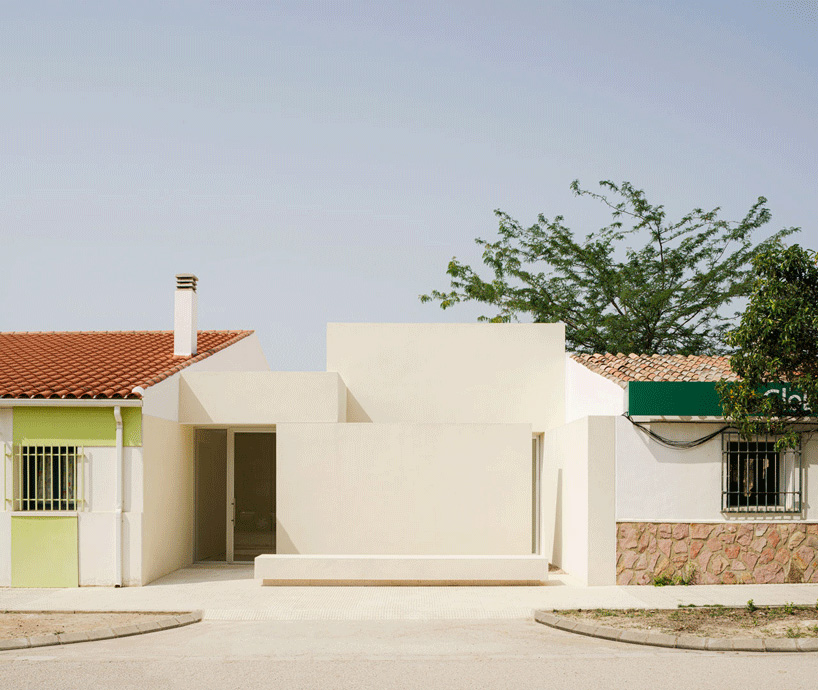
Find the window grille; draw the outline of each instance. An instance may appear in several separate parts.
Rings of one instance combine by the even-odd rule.
[[[83,510],[85,506],[84,456],[83,449],[75,446],[39,445],[16,445],[13,450],[12,473],[12,489],[10,493],[6,488],[6,498],[11,501],[11,510],[16,511],[72,511]]]
[[[722,511],[732,513],[800,513],[802,508],[802,458],[800,446],[780,452],[775,451],[776,436],[761,436],[748,440],[742,438],[737,432],[729,431],[722,434]]]

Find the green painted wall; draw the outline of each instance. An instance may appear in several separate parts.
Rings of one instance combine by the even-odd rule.
[[[77,516],[51,516],[15,517],[11,517],[11,583],[13,587],[78,587],[78,553]]]
[[[137,407],[122,407],[121,411],[123,422],[123,442],[125,446],[142,446],[142,425],[141,408]],[[114,416],[112,410],[110,415]]]
[[[115,446],[116,426],[113,414],[113,407],[77,407],[15,407],[13,413],[13,432],[15,444],[30,442],[60,444],[68,443],[85,446]],[[123,442],[125,446],[141,446],[141,408],[135,407],[121,407],[123,422]]]

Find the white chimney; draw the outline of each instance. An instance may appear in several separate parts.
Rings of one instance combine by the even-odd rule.
[[[191,356],[197,354],[197,299],[196,290],[198,278],[191,274],[177,274],[176,281],[174,319],[174,356]]]

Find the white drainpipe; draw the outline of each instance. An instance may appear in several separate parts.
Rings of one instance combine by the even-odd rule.
[[[122,563],[123,499],[124,450],[123,443],[123,425],[120,405],[113,407],[116,424],[116,471],[115,494],[115,586],[119,588],[122,584]]]

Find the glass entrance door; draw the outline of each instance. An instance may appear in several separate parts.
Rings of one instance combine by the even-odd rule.
[[[252,561],[257,555],[275,553],[276,500],[275,489],[276,464],[275,459],[275,432],[232,432],[232,450],[229,469],[232,491],[229,497],[228,516],[232,522],[232,529],[228,530],[228,561]]]

